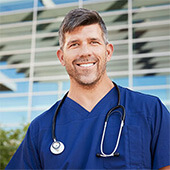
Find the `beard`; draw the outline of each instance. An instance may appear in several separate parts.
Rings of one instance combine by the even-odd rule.
[[[70,80],[73,80],[77,82],[78,84],[87,88],[91,88],[95,86],[99,82],[102,77],[106,72],[106,65],[107,61],[106,60],[106,56],[105,58],[101,63],[98,58],[91,56],[89,57],[81,57],[77,59],[75,59],[72,63],[72,65],[66,62],[65,67],[68,74],[70,78]],[[95,64],[93,69],[82,69],[84,70],[79,69],[79,66],[77,66],[77,63],[86,63],[89,62],[94,62]]]

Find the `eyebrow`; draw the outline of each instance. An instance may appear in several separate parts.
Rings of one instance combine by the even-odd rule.
[[[91,40],[95,40],[100,41],[100,39],[98,38],[88,38]]]

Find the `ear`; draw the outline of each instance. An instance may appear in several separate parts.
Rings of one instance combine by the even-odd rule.
[[[58,50],[57,51],[57,56],[63,66],[65,66],[65,63],[63,55],[63,51],[64,50],[60,49]]]
[[[114,48],[112,44],[108,43],[106,47],[107,57],[107,61],[110,61],[111,58],[114,50]]]

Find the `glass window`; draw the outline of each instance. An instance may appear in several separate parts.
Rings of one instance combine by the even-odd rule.
[[[170,34],[170,23],[169,25],[167,24],[162,24],[164,25],[153,26],[151,25],[146,27],[146,26],[134,28],[133,31],[133,38],[146,38],[153,37],[166,36]]]
[[[68,12],[74,8],[78,8],[78,3],[76,4],[72,4],[68,5],[68,6],[64,4],[63,6],[53,6],[53,8],[49,9],[50,8],[39,9],[38,13],[37,14],[37,19],[40,20],[49,19],[53,19],[58,17],[65,16]]]
[[[108,33],[108,35],[109,41],[122,40],[127,40],[128,38],[128,29],[119,29],[117,30],[110,30]]]
[[[137,8],[146,7],[156,6],[160,5],[160,6],[169,4],[169,0],[161,0],[155,1],[141,0],[143,1],[139,0],[132,0],[132,4],[133,8]]]
[[[46,62],[51,61],[56,62],[56,66],[57,64],[57,62],[58,58],[56,53],[57,49],[54,51],[53,50],[51,51],[37,52],[35,55],[35,60],[36,64],[38,62]]]
[[[128,9],[131,1],[125,0],[81,0],[60,0],[44,1],[38,0],[38,8],[33,9],[34,0],[24,1],[20,0],[8,2],[4,0],[1,4],[0,25],[0,35],[1,39],[0,44],[0,113],[3,117],[3,124],[6,118],[9,123],[8,116],[15,117],[13,123],[21,122],[31,118],[31,120],[50,107],[68,91],[70,86],[69,77],[57,57],[56,52],[59,47],[58,33],[59,27],[65,15],[71,10],[75,8],[82,7],[100,12],[100,14],[105,22],[108,30],[108,39],[114,46],[114,52],[111,60],[107,64],[108,76],[118,84],[127,87],[151,94],[159,96],[166,104],[170,108],[169,90],[170,78],[169,74],[170,62],[170,58],[169,54],[170,50],[169,7],[169,0],[158,0],[154,1],[142,0],[132,0],[132,10]],[[129,17],[132,12],[132,23],[128,25],[131,20]],[[33,22],[33,12],[35,12],[35,17]],[[11,123],[11,128],[15,125]],[[132,35],[128,34],[132,31]]]
[[[45,82],[41,81],[37,81],[33,83],[33,92],[37,92],[50,91],[57,91],[58,89],[58,83],[55,81],[43,81]]]
[[[49,47],[58,46],[59,44],[59,42],[57,34],[54,36],[48,36],[36,39],[36,47],[38,48]]]
[[[4,109],[8,111],[10,108],[10,110],[12,109],[16,110],[23,109],[27,109],[28,103],[28,98],[27,96],[25,97],[6,97],[0,98],[0,108],[4,110]]]
[[[89,0],[87,1],[83,0],[83,7],[86,8],[93,10],[95,10],[101,12],[112,11],[124,9],[127,9],[127,4],[128,0],[125,0],[121,1],[123,0],[111,1],[99,1],[98,0],[97,5],[95,1],[91,1]]]
[[[113,42],[114,49],[113,54],[113,59],[114,57],[115,56],[128,55],[128,44],[114,44]]]
[[[52,0],[52,2],[50,1],[48,1],[44,0],[46,1],[38,0],[38,6],[41,7],[49,7],[47,8],[51,7],[55,7],[55,5],[63,5],[64,4],[65,5],[70,4],[74,3],[73,4],[78,2],[78,0],[64,0],[66,1],[60,0]]]
[[[141,58],[141,57],[133,59],[133,66],[134,70],[147,69],[157,69],[164,68],[162,69],[168,68],[166,69],[170,68],[170,56],[161,56],[159,57],[145,57]]]
[[[4,81],[6,77],[9,81],[9,79],[18,79],[25,78],[29,76],[29,68],[27,67],[20,67],[18,68],[5,69],[1,69],[0,72],[4,77],[5,78],[1,81]]]
[[[61,65],[59,62],[58,64],[54,65],[37,66],[35,67],[34,72],[34,76],[37,77],[47,77],[61,75],[65,75],[66,73],[65,68],[62,66]]]
[[[45,108],[47,109],[57,102],[58,98],[57,92],[56,95],[47,95],[33,96],[32,99],[32,107],[35,108],[43,109]]]
[[[63,89],[64,91],[68,91],[70,87],[70,81],[63,81]]]
[[[16,121],[18,125],[22,125],[27,122],[27,111],[12,111],[10,112],[0,112],[0,122],[1,126],[3,124],[16,124]]]
[[[3,65],[19,64],[21,64],[29,63],[30,62],[30,58],[31,54],[30,53],[27,53],[23,54],[14,54],[4,55],[0,55],[0,60],[5,62],[4,63]]]
[[[18,50],[27,49],[31,48],[31,37],[28,38],[30,39],[22,39],[21,37],[21,41],[19,38],[16,42],[16,40],[13,40],[5,42],[1,41],[3,42],[0,41],[0,45],[2,48],[1,47],[1,52],[6,51],[9,53],[10,51],[14,50]]]
[[[134,76],[133,79],[133,85],[136,86],[148,86],[161,85],[165,85],[169,83],[170,77],[169,75],[152,75],[144,76],[140,75],[142,76]]]
[[[32,21],[33,17],[33,13],[31,8],[27,13],[27,11],[21,12],[20,11],[16,12],[16,10],[13,14],[12,12],[5,15],[4,13],[4,15],[0,15],[0,23],[3,24],[8,24],[17,23],[21,22]],[[15,6],[17,6],[16,3]]]
[[[41,23],[37,25],[37,35],[44,33],[57,33],[59,29],[59,27],[63,18],[63,17],[60,19],[56,19],[58,18],[53,19],[53,21],[49,20],[50,21],[43,21],[45,22],[41,21]]]
[[[144,22],[148,23],[146,22],[157,21],[161,21],[169,19],[169,9],[162,9],[164,10],[159,9],[161,10],[148,11],[136,13],[133,14],[133,23],[140,23]]]
[[[112,81],[113,81],[118,85],[125,87],[128,87],[128,77],[115,77],[117,78],[113,78]]]
[[[29,86],[29,82],[28,81],[24,82],[20,82],[12,81],[8,84],[2,83],[0,86],[0,92],[1,96],[3,94],[12,94],[23,93],[27,93],[28,91]]]
[[[159,39],[156,41],[145,41],[141,42],[137,43],[139,42],[133,44],[133,53],[136,54],[146,53],[155,52],[155,53],[162,52],[168,52],[170,48],[170,40],[159,40]]]
[[[23,24],[19,26],[15,25],[11,26],[6,26],[5,28],[5,26],[1,28],[0,29],[0,34],[1,38],[9,38],[9,39],[13,37],[21,36],[26,35],[30,35],[31,37],[32,26],[31,22],[30,24],[25,24],[25,25]],[[4,39],[1,39],[1,43],[3,40]]]
[[[123,71],[127,71],[128,69],[128,59],[124,59],[122,60],[112,60],[107,63],[107,71],[110,72]]]

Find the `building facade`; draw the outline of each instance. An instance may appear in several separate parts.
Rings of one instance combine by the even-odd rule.
[[[75,8],[85,8],[98,11],[104,20],[108,29],[108,34],[109,40],[114,46],[114,53],[111,60],[107,66],[108,76],[118,84],[131,89],[158,96],[170,111],[170,4],[169,0],[156,0],[152,1],[146,0],[57,0],[21,0],[11,1],[1,0],[0,10],[0,127],[7,128],[15,128],[29,122],[46,110],[62,97],[69,88],[69,80],[64,67],[62,67],[55,53],[59,47],[58,36],[58,31],[60,24],[66,13]]]

